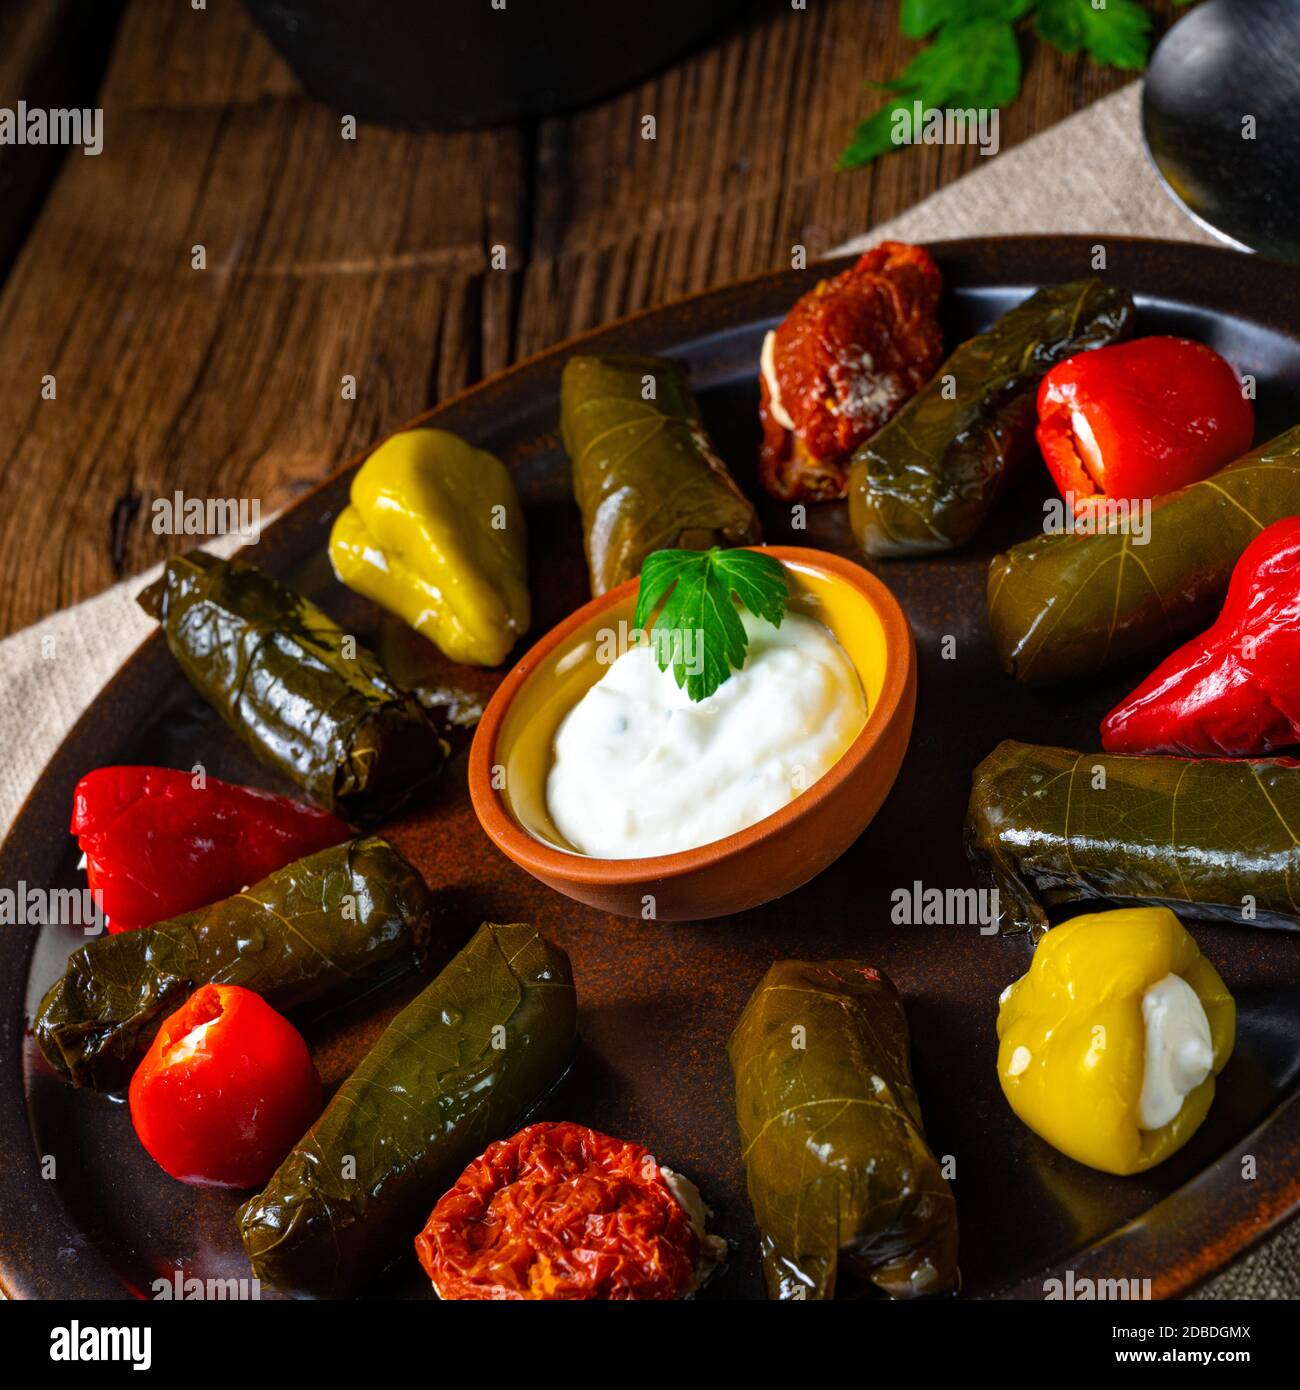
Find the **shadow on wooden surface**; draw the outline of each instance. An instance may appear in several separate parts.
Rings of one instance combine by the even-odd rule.
[[[306,98],[283,62],[234,0],[211,0],[203,11],[176,0],[129,0],[103,86],[106,138],[100,157],[65,159],[0,297],[0,635],[17,629],[193,542],[152,533],[150,504],[157,497],[258,498],[264,513],[283,505],[387,430],[473,380],[585,327],[681,293],[789,264],[796,244],[813,260],[840,241],[900,211],[980,162],[974,146],[917,146],[852,174],[832,171],[837,152],[878,98],[862,85],[897,73],[917,46],[899,36],[896,5],[879,0],[822,0],[802,11],[777,2],[755,7],[753,20],[626,93],[563,117],[475,132],[415,134],[362,125],[346,140],[338,114]],[[1004,149],[1123,83],[1129,76],[1031,44],[1023,94],[1001,121]],[[77,4],[79,46],[88,14],[112,6]],[[656,116],[656,139],[642,139],[643,116]],[[44,377],[54,376],[55,399],[41,397]]]
[[[71,0],[0,0],[0,103],[15,110],[20,100],[30,108],[52,109],[93,107],[125,0],[99,0],[93,4]],[[0,149],[0,281],[7,274],[64,159],[70,152],[66,146],[5,144]]]

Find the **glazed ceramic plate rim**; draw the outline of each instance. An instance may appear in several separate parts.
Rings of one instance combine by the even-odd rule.
[[[1184,1293],[1269,1234],[1300,1208],[1300,1175],[1291,1176],[1290,1154],[1300,1147],[1300,1092],[1292,1092],[1252,1133],[1142,1215],[1059,1263],[990,1291],[998,1296],[1042,1298],[1046,1278],[1125,1278],[1150,1273],[1157,1298]],[[88,1240],[50,1184],[42,1180],[29,1124],[23,1066],[26,992],[38,927],[12,927],[0,934],[0,1229],[6,1240],[0,1256],[0,1288],[11,1297],[128,1298],[130,1291],[104,1255]],[[1123,280],[1126,251],[1144,263],[1138,291],[1153,301],[1194,306],[1203,312],[1231,316],[1300,343],[1300,324],[1286,317],[1298,273],[1295,268],[1256,256],[1244,285],[1231,273],[1245,257],[1219,247],[1108,236],[993,237],[931,243],[936,254],[964,268],[953,283],[962,288],[1031,287],[1077,276],[1100,242],[1108,251],[1109,269]],[[722,324],[773,322],[818,278],[853,258],[760,276],[642,311],[552,347],[448,399],[410,424],[436,424],[468,433],[543,388],[554,390],[560,360],[580,342],[588,351],[672,351],[676,343],[709,337]],[[72,786],[86,769],[103,763],[134,722],[146,720],[159,690],[176,675],[162,638],[154,633],[131,655],[84,712],[44,769],[0,847],[0,883],[48,883],[67,854],[67,810]],[[272,574],[284,572],[325,543],[329,520],[318,504],[373,449],[374,443],[286,510],[264,533],[256,557]],[[1183,1243],[1172,1267],[1147,1219],[1156,1211],[1176,1222]],[[1253,1153],[1260,1173],[1254,1183],[1241,1182],[1241,1157]],[[107,709],[115,710],[111,736],[100,731]],[[58,1256],[70,1248],[78,1258],[65,1265]],[[499,853],[484,836],[486,852]]]
[[[901,605],[878,577],[831,552],[782,544],[770,547],[770,552],[794,568],[820,569],[825,574],[861,591],[887,631],[895,618],[908,642],[909,658],[887,662],[879,694],[860,730],[834,764],[800,797],[741,830],[703,845],[662,855],[615,859],[566,850],[532,834],[504,804],[504,798],[492,788],[489,775],[511,700],[535,674],[536,667],[573,632],[603,610],[625,601],[636,581],[628,581],[591,600],[552,627],[508,670],[491,698],[472,742],[469,763],[470,792],[478,822],[493,843],[531,873],[535,871],[505,848],[511,842],[540,869],[592,884],[643,878],[668,881],[695,873],[706,863],[730,861],[751,847],[788,832],[816,800],[826,797],[854,775],[880,743],[903,702],[915,657],[910,625]],[[861,578],[845,573],[851,568],[860,568]]]

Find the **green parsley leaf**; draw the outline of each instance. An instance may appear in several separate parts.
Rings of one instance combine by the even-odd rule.
[[[633,624],[644,632],[656,607],[661,604],[651,637],[660,671],[672,664],[674,680],[695,703],[706,698],[744,664],[749,640],[732,596],[753,613],[779,628],[790,592],[781,564],[761,551],[713,548],[706,551],[664,550],[653,552],[643,563]]]
[[[974,20],[945,26],[931,45],[917,53],[899,78],[888,85],[897,92],[923,97],[928,105],[949,105],[999,106],[1013,100],[1020,90],[1020,55],[1011,23],[992,20]]]
[[[944,25],[933,43],[915,55],[902,74],[886,86],[895,96],[858,127],[836,165],[840,169],[859,167],[897,148],[894,142],[895,113],[900,110],[911,111],[919,99],[925,111],[934,108],[974,109],[1000,107],[1015,100],[1021,85],[1020,53],[1012,23],[1005,21],[979,19]]]
[[[940,25],[965,21],[986,19],[1013,21],[1022,17],[1034,4],[1036,0],[901,0],[900,29],[905,36],[914,39],[924,38]]]
[[[1091,0],[1039,0],[1034,26],[1039,36],[1068,54],[1074,54],[1084,47],[1095,62],[1130,70],[1143,69],[1146,64],[1151,24],[1150,14],[1135,0],[1105,0],[1104,8],[1094,8]]]

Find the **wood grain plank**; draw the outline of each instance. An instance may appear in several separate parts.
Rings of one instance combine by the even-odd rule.
[[[188,541],[152,534],[150,501],[179,489],[190,496],[258,498],[265,511],[285,503],[378,436],[466,382],[584,328],[665,298],[787,264],[796,243],[811,257],[895,214],[982,162],[972,147],[917,147],[852,173],[835,173],[834,158],[876,99],[862,83],[897,73],[917,47],[899,36],[895,0],[811,0],[804,11],[770,0],[745,25],[630,91],[586,109],[529,126],[452,135],[361,129],[356,142],[342,140],[338,115],[311,101],[235,0],[210,0],[205,12],[168,0],[130,0],[103,86],[105,153],[65,163],[0,295],[0,634],[11,631],[149,564]],[[1128,79],[1031,43],[1023,98],[1002,116],[1002,143],[1007,148]],[[44,374],[57,377],[57,399],[39,397]],[[191,247],[206,247],[207,269],[191,268]],[[342,398],[343,375],[357,377],[357,399]],[[656,117],[656,139],[640,138],[645,115]],[[491,269],[493,247],[504,248],[505,269]]]
[[[898,33],[896,5],[882,0],[823,0],[797,12],[784,2],[767,6],[762,18],[630,93],[589,110],[543,121],[532,249],[523,289],[518,349],[522,354],[645,304],[790,264],[791,248],[800,244],[813,260],[841,241],[887,219],[979,165],[984,158],[974,146],[918,146],[890,156],[863,170],[836,172],[832,166],[854,127],[880,99],[862,86],[898,73],[918,47]],[[1022,98],[1001,117],[1001,146],[1006,149],[1133,78],[1026,40],[1028,60]],[[641,139],[640,120],[655,115],[656,139]]]
[[[477,285],[488,273],[490,245],[506,245],[519,263],[524,139],[517,131],[418,136],[362,126],[355,141],[343,140],[338,116],[303,98],[280,60],[233,2],[198,12],[160,0],[139,0],[128,12],[104,89],[105,149],[98,158],[66,164],[0,298],[0,448],[0,554],[12,558],[0,590],[0,627],[7,632],[191,542],[152,534],[150,501],[173,494],[258,498],[264,512],[284,504],[372,439],[505,360],[509,345],[479,317],[507,321],[512,276],[494,272],[490,305]],[[41,377],[56,377],[56,399],[40,399]],[[31,550],[32,519],[40,517],[40,559]],[[356,400],[343,399],[343,375],[356,377]],[[191,266],[195,245],[206,248],[206,269]]]

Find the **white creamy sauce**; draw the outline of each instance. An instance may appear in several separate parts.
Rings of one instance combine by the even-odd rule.
[[[694,704],[667,671],[659,671],[651,646],[638,645],[621,654],[562,722],[556,737],[554,763],[547,782],[547,802],[556,826],[573,846],[591,856],[619,859],[670,854],[708,844],[742,830],[783,807],[824,774],[848,748],[865,722],[867,711],[862,687],[852,663],[825,625],[797,613],[788,613],[779,629],[741,609],[749,641],[746,662],[707,699]]]
[[[767,385],[769,393],[769,407],[773,417],[782,428],[792,431],[795,429],[794,423],[782,403],[774,365],[775,330],[766,333],[761,352],[761,373]]]
[[[1214,1060],[1209,1021],[1195,991],[1179,976],[1171,973],[1148,988],[1142,998],[1142,1011],[1146,1033],[1145,1070],[1139,1105],[1139,1127],[1147,1131],[1159,1129],[1173,1120],[1180,1111],[1185,1097],[1207,1078]]]

